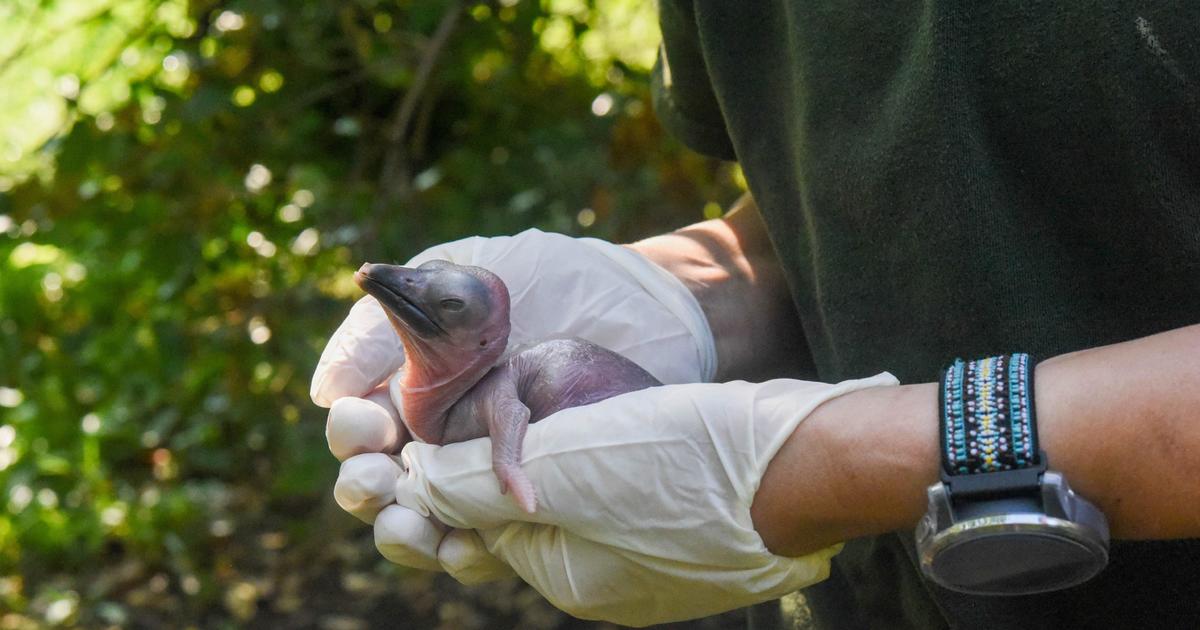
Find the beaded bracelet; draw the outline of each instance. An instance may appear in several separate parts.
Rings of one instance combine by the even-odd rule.
[[[1028,354],[1011,354],[969,361],[958,359],[943,371],[940,379],[941,442],[945,472],[952,475],[986,473],[1030,467],[1039,464],[1039,456],[1033,400],[1033,361]]]

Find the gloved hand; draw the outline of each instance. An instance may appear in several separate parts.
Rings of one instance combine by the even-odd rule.
[[[504,280],[510,292],[512,328],[508,347],[555,337],[578,337],[597,343],[632,359],[665,384],[711,380],[716,372],[716,356],[711,333],[699,305],[679,280],[631,250],[606,242],[528,230],[513,237],[469,238],[431,248],[408,262],[412,266],[436,258],[488,268]],[[331,449],[344,463],[334,495],[341,506],[365,521],[373,522],[378,511],[391,502],[392,481],[400,469],[391,459],[379,453],[395,453],[409,438],[383,386],[403,363],[403,349],[379,302],[368,296],[360,300],[330,339],[313,376],[311,396],[316,405],[332,406],[326,432]],[[393,507],[376,524],[376,536],[385,555],[398,563],[437,569],[437,560],[422,555],[430,540],[441,541],[446,532],[432,523]],[[452,543],[458,537],[451,531],[446,553],[460,579],[481,580],[508,572],[488,554]]]
[[[524,442],[524,466],[540,497],[537,513],[527,514],[497,490],[488,439],[439,447],[413,442],[400,455],[405,471],[395,485],[396,506],[388,507],[380,519],[407,508],[461,530],[443,543],[434,529],[426,530],[424,556],[429,559],[455,555],[475,557],[484,549],[506,564],[556,606],[577,617],[640,625],[699,617],[771,599],[825,578],[838,545],[797,559],[770,554],[752,525],[750,508],[767,465],[801,420],[825,400],[859,389],[898,383],[887,374],[833,385],[784,379],[759,384],[745,383],[672,385],[629,393],[588,406],[564,410],[530,427]],[[467,582],[475,579],[479,564],[467,570]],[[461,568],[443,560],[450,573],[458,575]]]

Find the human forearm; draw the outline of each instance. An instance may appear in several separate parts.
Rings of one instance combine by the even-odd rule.
[[[1036,403],[1041,444],[1053,469],[1062,471],[1076,491],[1097,505],[1108,517],[1115,538],[1200,537],[1200,326],[1193,326],[1127,342],[1060,356],[1040,363],[1036,373]],[[861,391],[827,402],[802,423],[767,469],[753,507],[756,528],[772,550],[785,554],[805,553],[839,540],[912,527],[924,512],[924,488],[937,479],[937,385],[927,384]]]
[[[1037,405],[1041,440],[1052,467],[1063,471],[1077,492],[1093,501],[1108,516],[1114,537],[1139,539],[1200,537],[1200,324],[1127,342],[1061,356],[1040,365],[1037,374]]]
[[[671,233],[642,240],[629,246],[679,278],[698,300],[713,332],[718,358],[717,382],[735,379],[758,380],[811,373],[803,338],[786,283],[764,225],[752,198],[746,194],[725,217],[692,225]]]

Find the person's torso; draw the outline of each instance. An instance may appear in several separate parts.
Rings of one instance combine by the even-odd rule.
[[[700,45],[731,142],[781,255],[821,380],[836,381],[888,370],[905,382],[930,382],[949,360],[1020,351],[1042,358],[1200,322],[1200,3],[881,2],[693,2]],[[1091,583],[1057,594],[1014,598],[983,598],[955,595],[920,581],[911,561],[911,535],[856,541],[840,556],[832,579],[810,591],[810,602],[829,627],[896,627],[1031,628],[1200,627],[1200,541],[1115,542],[1110,567]]]

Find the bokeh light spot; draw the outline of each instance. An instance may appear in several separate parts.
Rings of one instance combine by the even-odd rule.
[[[247,107],[253,104],[256,99],[256,91],[251,87],[246,85],[242,85],[235,88],[232,94],[231,98],[234,104],[240,107]]]
[[[311,256],[316,252],[319,244],[320,234],[316,228],[310,227],[302,231],[293,242],[291,246],[291,251],[298,256]]]
[[[245,25],[245,18],[240,14],[231,10],[226,10],[219,14],[214,23],[215,27],[222,32],[230,32],[242,29]]]
[[[598,117],[603,117],[610,113],[613,107],[614,101],[613,97],[607,93],[603,93],[595,97],[591,104],[591,110],[594,115]]]
[[[265,93],[274,93],[281,89],[284,84],[284,78],[282,74],[275,70],[268,70],[263,72],[259,79],[259,87]]]
[[[244,184],[248,191],[256,194],[272,182],[272,173],[268,168],[261,164],[256,164],[252,165],[244,178]]]
[[[285,223],[293,223],[299,221],[303,215],[303,211],[300,206],[294,203],[290,203],[281,207],[278,212],[279,220]]]
[[[306,208],[312,205],[315,200],[315,195],[310,190],[304,189],[299,189],[293,194],[292,201],[301,208]]]
[[[259,345],[265,344],[272,337],[272,332],[261,316],[255,316],[250,319],[248,323],[247,328],[250,339],[254,344]]]
[[[81,419],[81,428],[85,434],[89,434],[89,435],[97,433],[101,427],[101,419],[96,413],[88,413]]]
[[[20,390],[13,388],[0,386],[0,407],[14,408],[21,404],[24,399],[24,395]]]

